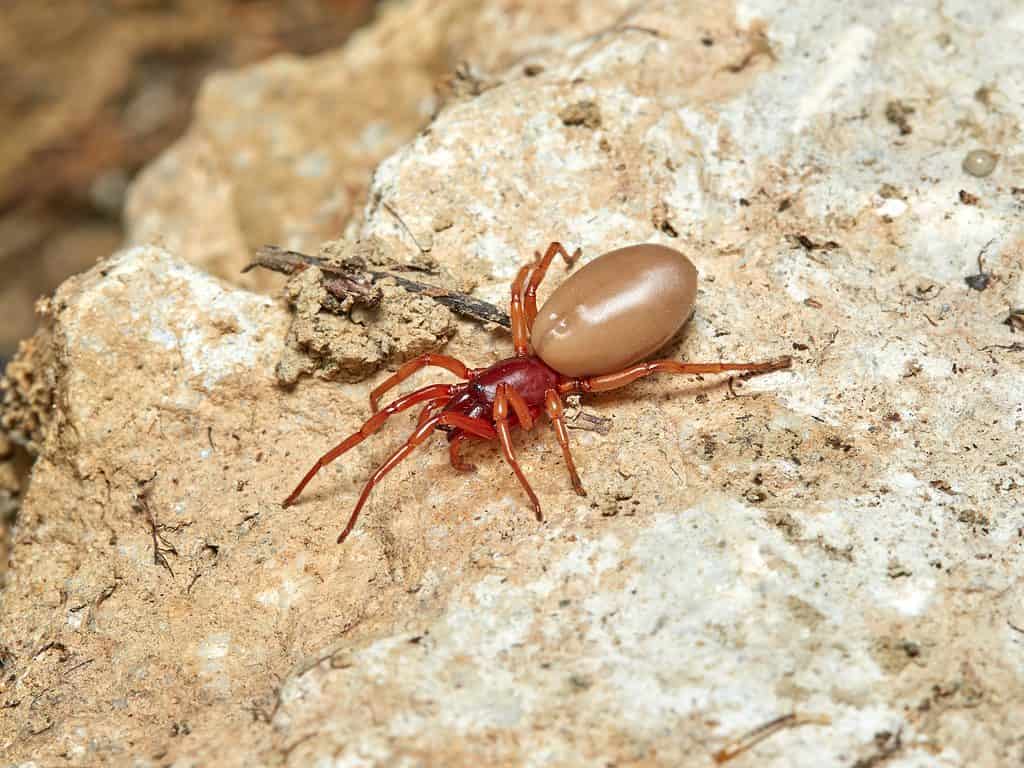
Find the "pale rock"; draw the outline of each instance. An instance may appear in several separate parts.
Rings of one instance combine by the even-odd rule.
[[[792,352],[793,369],[742,382],[651,379],[583,404],[613,422],[608,434],[573,430],[575,458],[594,500],[574,496],[548,425],[516,441],[548,520],[539,526],[494,447],[473,448],[474,476],[451,471],[441,437],[430,440],[378,487],[348,542],[333,544],[363,481],[412,428],[411,416],[393,423],[320,474],[293,509],[277,505],[312,462],[367,418],[367,393],[384,375],[351,385],[308,380],[286,393],[274,381],[289,316],[283,304],[224,286],[159,249],[130,249],[65,285],[49,305],[38,375],[52,384],[53,405],[17,531],[1,626],[5,687],[0,749],[9,762],[159,765],[710,765],[713,753],[760,725],[791,712],[831,720],[779,732],[736,759],[736,765],[1000,766],[1020,762],[1024,663],[1021,598],[1024,391],[1019,337],[1003,321],[1022,294],[1020,192],[1024,82],[1016,53],[1024,18],[1012,5],[973,1],[935,4],[649,3],[600,36],[583,32],[496,76],[500,84],[450,102],[424,132],[379,165],[357,235],[404,247],[432,232],[432,257],[455,278],[473,277],[478,295],[503,304],[516,266],[555,237],[590,257],[630,241],[660,241],[687,251],[703,277],[694,320],[665,354],[693,359],[761,359]],[[511,353],[509,339],[463,321],[445,351],[477,367]],[[965,175],[961,159],[980,142],[1001,158],[989,177]],[[301,136],[316,105],[297,92],[286,131]],[[578,121],[567,106],[593,102],[601,121]],[[992,277],[980,292],[964,281],[981,270]],[[567,273],[554,266],[545,293]],[[318,83],[316,61],[300,65]]]

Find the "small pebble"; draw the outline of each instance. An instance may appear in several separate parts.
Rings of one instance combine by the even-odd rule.
[[[977,177],[985,177],[991,174],[996,165],[998,157],[989,151],[979,149],[968,152],[964,158],[962,165],[963,170],[970,175]]]

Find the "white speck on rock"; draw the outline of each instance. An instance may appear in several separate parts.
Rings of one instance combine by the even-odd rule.
[[[231,636],[227,633],[220,633],[211,635],[198,646],[196,653],[201,661],[200,670],[206,675],[218,675],[223,669],[223,660],[229,654]]]
[[[907,211],[908,207],[904,201],[896,198],[889,198],[876,209],[876,213],[880,216],[884,216],[892,218],[897,218]]]
[[[844,97],[859,96],[858,89],[850,89],[850,94],[842,93],[854,78],[868,64],[868,54],[876,36],[872,30],[862,25],[855,25],[845,30],[839,40],[830,46],[831,50],[828,61],[821,70],[820,78],[814,87],[800,100],[797,110],[796,118],[791,127],[792,133],[801,133],[814,117],[824,112],[831,113],[837,108],[836,101],[842,101]]]

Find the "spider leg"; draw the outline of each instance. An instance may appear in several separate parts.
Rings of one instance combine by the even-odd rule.
[[[534,418],[527,403],[520,393],[512,387],[508,385],[507,392],[508,404],[516,415],[520,427],[525,430],[532,430],[534,423]]]
[[[476,471],[476,466],[470,463],[463,461],[460,454],[460,447],[461,443],[469,439],[465,433],[457,431],[450,438],[449,450],[451,466],[458,472],[470,473]]]
[[[523,307],[523,285],[532,267],[532,263],[521,266],[511,287],[510,313],[515,355],[520,358],[529,355],[529,330]]]
[[[468,436],[486,440],[493,440],[499,437],[493,426],[485,419],[468,416],[462,414],[449,412],[441,415],[441,426],[454,426]]]
[[[552,242],[542,257],[538,255],[538,260],[530,276],[524,292],[524,305],[526,324],[531,329],[537,314],[537,301],[536,297],[537,289],[544,279],[551,262],[556,254],[560,254],[570,268],[580,258],[582,251],[578,248],[571,256],[559,242]]]
[[[430,436],[433,430],[439,426],[454,426],[484,439],[493,439],[496,435],[493,428],[485,421],[453,413],[435,414],[420,422],[408,440],[383,463],[371,476],[365,485],[344,529],[337,539],[339,544],[345,540],[354,527],[361,511],[373,489],[383,478],[389,472]]]
[[[422,425],[426,420],[432,416],[441,408],[446,404],[446,401],[441,400],[437,401],[433,401],[424,408],[419,417],[417,423],[417,427]]]
[[[509,412],[509,393],[511,389],[507,384],[499,384],[493,408],[493,418],[498,434],[505,460],[512,468],[523,488],[529,497],[537,520],[543,522],[543,517],[538,499],[528,482],[519,465],[514,454],[508,420]]]
[[[581,496],[586,496],[586,492],[583,487],[579,477],[571,454],[568,437],[568,433],[565,423],[562,401],[556,390],[550,389],[545,392],[545,408],[554,428],[557,440],[561,447],[565,463],[575,492]]]
[[[445,368],[463,380],[470,378],[471,372],[461,361],[449,356],[426,353],[411,359],[404,364],[392,375],[370,392],[371,413],[376,413],[379,409],[379,401],[384,393],[400,383],[417,371],[425,367],[431,366]]]
[[[305,487],[318,471],[376,432],[390,416],[422,402],[433,401],[433,402],[448,401],[461,385],[431,385],[415,391],[397,399],[366,421],[361,428],[322,456],[317,461],[283,503],[284,507],[292,506]]]
[[[636,364],[618,372],[580,379],[568,379],[559,384],[557,392],[562,393],[607,391],[625,386],[641,378],[657,373],[690,374],[717,373],[731,371],[744,371],[754,375],[789,368],[791,364],[791,356],[783,356],[766,361],[746,363],[689,363],[673,360],[659,360]]]

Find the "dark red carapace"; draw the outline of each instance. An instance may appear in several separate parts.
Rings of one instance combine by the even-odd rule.
[[[322,468],[377,431],[390,416],[419,404],[424,406],[413,434],[369,478],[337,542],[342,542],[352,530],[371,491],[383,477],[436,430],[447,432],[452,466],[459,471],[474,470],[460,458],[460,445],[466,440],[498,440],[506,459],[530,500],[537,520],[543,520],[540,504],[516,460],[511,439],[512,428],[531,429],[543,412],[551,421],[575,492],[585,494],[571,455],[561,395],[615,389],[654,373],[702,374],[735,371],[762,373],[790,367],[789,356],[756,363],[686,363],[668,359],[637,363],[665,344],[689,318],[696,292],[696,269],[681,253],[659,245],[630,246],[602,255],[565,281],[538,312],[535,294],[554,257],[560,254],[571,267],[580,254],[579,249],[571,257],[557,241],[519,270],[511,288],[510,312],[515,356],[481,369],[470,369],[452,357],[427,353],[409,361],[370,393],[373,416],[357,431],[321,457],[282,504],[286,507],[294,503],[310,480]],[[430,385],[404,395],[378,411],[381,395],[427,365],[443,367],[465,383]]]

